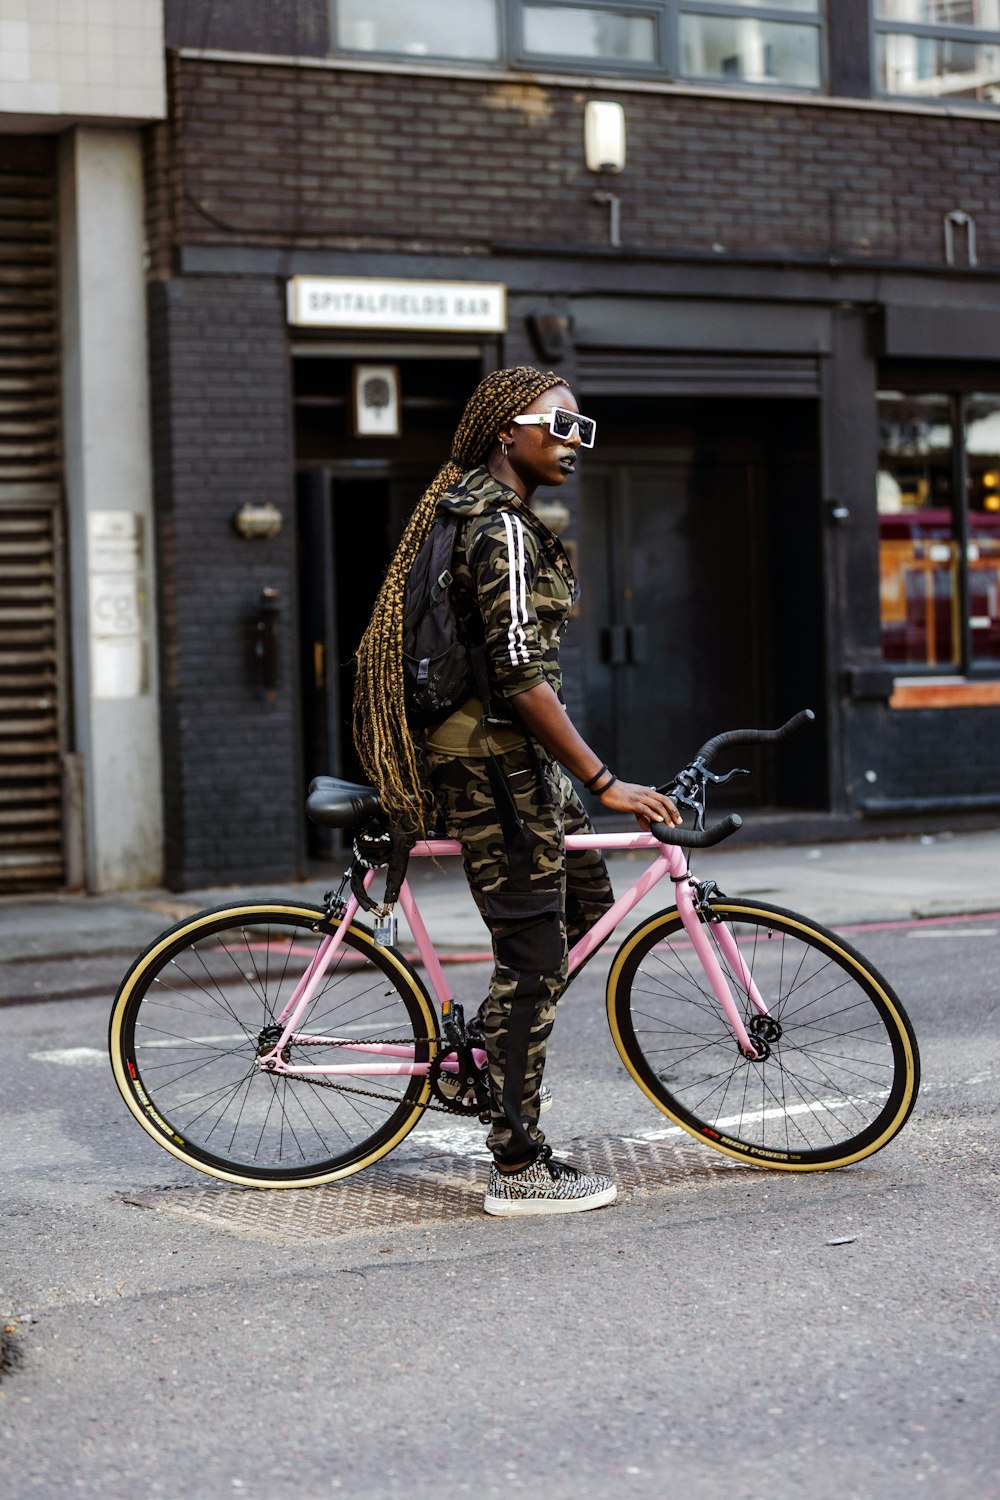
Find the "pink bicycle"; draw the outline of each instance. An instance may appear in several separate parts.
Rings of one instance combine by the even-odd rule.
[[[392,1151],[429,1109],[488,1118],[484,1054],[469,1033],[406,880],[398,897],[425,979],[395,945],[392,916],[379,907],[374,931],[358,919],[376,871],[356,858],[338,893],[329,893],[324,907],[284,900],[223,905],[182,921],[154,941],[130,968],[113,1003],[109,1042],[116,1081],[131,1112],[152,1138],[189,1166],[232,1183],[265,1187],[310,1187],[355,1173]],[[571,977],[598,951],[625,916],[666,876],[673,882],[676,903],[643,920],[624,938],[612,961],[607,983],[607,1013],[615,1046],[630,1074],[651,1102],[678,1126],[714,1149],[755,1165],[795,1171],[824,1170],[862,1160],[893,1140],[914,1107],[919,1081],[918,1045],[903,1007],[883,977],[842,937],[791,911],[721,894],[715,882],[695,879],[683,850],[716,844],[741,825],[735,814],[705,829],[706,788],[731,779],[708,769],[720,748],[779,740],[813,717],[807,709],[776,731],[740,730],[714,737],[664,790],[693,815],[694,828],[577,836],[570,846],[652,851],[651,864],[569,954]],[[367,850],[385,831],[372,789],[321,777],[310,790],[308,814],[323,826],[356,828]],[[458,842],[432,837],[410,851],[417,858],[458,855]]]

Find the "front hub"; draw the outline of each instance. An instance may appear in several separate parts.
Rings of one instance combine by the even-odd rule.
[[[757,1013],[747,1022],[747,1031],[758,1054],[752,1061],[762,1062],[770,1057],[772,1045],[781,1039],[782,1027],[773,1017]]]

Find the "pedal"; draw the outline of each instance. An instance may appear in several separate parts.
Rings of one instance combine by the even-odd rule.
[[[466,1042],[466,1033],[464,1017],[464,1007],[459,1003],[452,1000],[442,1007],[442,1015],[444,1035],[454,1047],[464,1046]]]

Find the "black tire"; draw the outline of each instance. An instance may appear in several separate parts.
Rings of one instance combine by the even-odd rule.
[[[759,1027],[770,1054],[754,1062],[743,1057],[674,907],[649,918],[625,939],[610,970],[607,995],[608,1016],[616,1047],[630,1073],[654,1104],[680,1127],[709,1146],[739,1160],[783,1170],[804,1171],[833,1168],[864,1159],[888,1143],[901,1130],[915,1103],[920,1078],[916,1038],[901,1004],[881,975],[844,939],[794,913],[752,901],[719,899],[702,921],[710,935],[717,920],[726,923],[779,1029]],[[749,1031],[757,1014],[715,941],[714,948]]]
[[[111,1011],[109,1045],[115,1078],[131,1112],[157,1143],[197,1170],[236,1184],[274,1187],[303,1187],[329,1182],[362,1169],[394,1148],[418,1121],[431,1092],[427,1076],[342,1076],[334,1086],[264,1072],[256,1065],[262,1028],[273,1024],[325,935],[334,930],[318,906],[277,902],[222,906],[183,921],[151,943],[124,978]],[[300,1026],[313,1034],[414,1043],[416,1062],[432,1062],[437,1047],[434,1009],[420,980],[397,951],[376,947],[367,929],[351,925]],[[291,1045],[291,1062],[346,1061],[349,1050]]]

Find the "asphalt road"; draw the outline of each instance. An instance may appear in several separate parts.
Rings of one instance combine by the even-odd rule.
[[[375,1218],[348,1232],[274,1231],[275,1194],[241,1193],[238,1224],[172,1212],[159,1188],[218,1190],[163,1152],[137,1128],[118,1097],[103,1052],[114,960],[94,960],[85,987],[108,992],[70,1003],[23,1004],[1,1011],[9,1069],[0,1104],[4,1149],[0,1177],[0,1424],[4,1496],[172,1497],[479,1496],[673,1496],[706,1500],[909,1500],[913,1497],[1000,1497],[997,1109],[1000,1102],[1000,921],[972,919],[867,930],[854,938],[899,990],[918,1030],[924,1069],[921,1099],[903,1134],[879,1155],[839,1173],[799,1175],[742,1170],[708,1151],[608,1210],[567,1218],[501,1223],[473,1214],[386,1229]],[[596,960],[562,1002],[548,1075],[557,1099],[546,1125],[555,1145],[640,1136],[662,1120],[623,1073],[603,1021],[604,960]],[[425,1121],[383,1168],[401,1184],[437,1161],[482,1152],[479,1127]],[[361,1188],[362,1178],[298,1196],[320,1206]],[[486,971],[472,965],[460,971],[464,993],[476,998]]]

